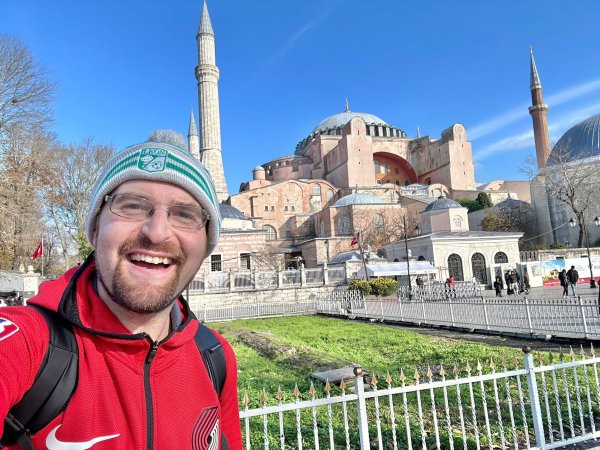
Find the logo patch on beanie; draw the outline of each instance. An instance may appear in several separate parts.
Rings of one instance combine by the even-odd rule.
[[[138,168],[151,173],[156,172],[161,172],[165,170],[166,166],[166,162],[168,154],[167,150],[155,148],[146,148],[141,151],[138,163]]]

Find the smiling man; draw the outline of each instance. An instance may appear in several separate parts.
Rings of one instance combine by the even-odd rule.
[[[181,294],[197,272],[206,256],[213,251],[219,239],[220,219],[217,199],[212,181],[206,169],[186,151],[168,144],[146,143],[127,148],[113,157],[103,169],[92,192],[86,226],[87,235],[96,250],[81,266],[68,271],[59,279],[41,284],[39,295],[28,301],[31,306],[2,308],[0,315],[0,416],[5,417],[3,441],[9,448],[64,449],[242,449],[237,394],[237,371],[234,353],[226,340],[200,325]],[[51,416],[42,421],[29,402],[31,395],[40,396],[39,378],[52,380],[61,390],[68,390],[64,405],[52,397],[44,403],[51,405]],[[63,374],[41,372],[41,368],[59,360],[67,345],[55,343],[51,338],[62,329],[73,329],[75,356]],[[72,379],[76,387],[66,389],[68,379]],[[59,323],[57,333],[52,332],[51,323]]]

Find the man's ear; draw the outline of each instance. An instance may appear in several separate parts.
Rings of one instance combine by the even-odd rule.
[[[100,214],[97,214],[94,221],[94,225],[92,235],[92,241],[91,243],[94,248],[96,248],[97,239],[99,224],[99,218]]]

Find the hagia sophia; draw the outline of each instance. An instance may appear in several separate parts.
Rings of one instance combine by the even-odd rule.
[[[437,136],[410,136],[404,131],[374,114],[352,111],[347,99],[343,110],[324,119],[300,138],[292,154],[276,157],[252,169],[252,178],[242,184],[236,194],[228,190],[222,159],[218,87],[219,73],[215,49],[215,35],[207,7],[204,1],[197,37],[199,61],[194,73],[198,82],[199,128],[191,113],[188,137],[189,151],[203,162],[215,181],[224,219],[221,242],[202,270],[219,271],[283,268],[299,261],[307,267],[316,267],[332,261],[336,255],[352,250],[351,241],[359,234],[366,247],[386,253],[389,261],[406,258],[403,239],[406,231],[413,258],[428,261],[459,279],[476,277],[487,284],[494,265],[519,262],[519,233],[470,230],[467,212],[455,199],[476,199],[481,192],[487,193],[494,204],[517,199],[533,205],[537,223],[537,238],[541,244],[570,241],[576,243],[575,231],[563,226],[569,215],[568,211],[547,195],[546,182],[553,168],[547,121],[548,106],[544,104],[540,80],[532,51],[530,57],[531,113],[535,138],[538,174],[532,181],[494,180],[485,184],[477,183],[468,131],[461,123],[451,123]],[[599,133],[600,114],[569,130],[557,144],[575,146],[580,156],[600,155]],[[597,230],[590,229],[590,240],[600,236]]]

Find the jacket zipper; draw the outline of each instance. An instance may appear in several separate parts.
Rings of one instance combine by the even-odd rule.
[[[146,358],[144,366],[144,388],[146,400],[146,407],[147,425],[146,429],[147,437],[147,450],[153,450],[154,446],[153,440],[154,436],[153,429],[154,427],[152,393],[150,383],[150,366],[157,352],[159,343],[154,341],[144,332],[145,337],[150,341],[151,346]]]

